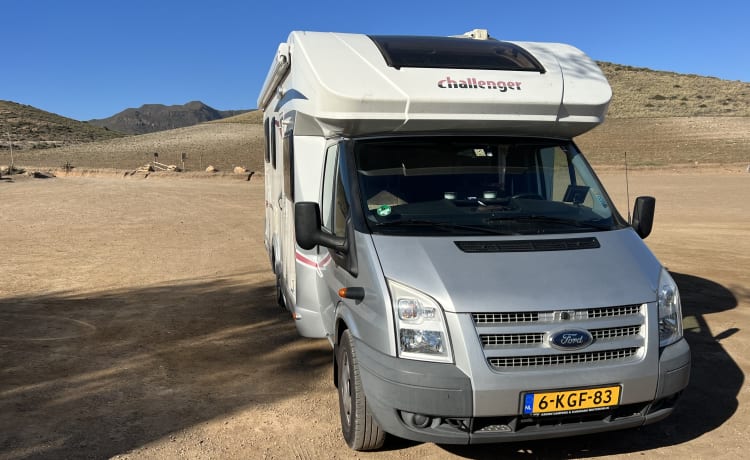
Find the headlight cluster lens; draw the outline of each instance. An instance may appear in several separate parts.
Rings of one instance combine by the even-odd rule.
[[[452,354],[443,312],[438,303],[425,294],[394,281],[388,280],[389,288],[392,296],[395,313],[399,356],[411,359],[444,362],[452,362]]]
[[[664,347],[673,343],[680,339],[683,335],[681,305],[680,297],[678,287],[666,269],[662,269],[659,283],[658,294],[658,307],[660,347]]]

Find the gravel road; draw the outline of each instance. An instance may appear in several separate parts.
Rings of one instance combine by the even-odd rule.
[[[671,419],[639,430],[548,441],[473,447],[439,446],[389,438],[380,453],[350,452],[340,436],[336,393],[332,384],[331,352],[326,341],[299,339],[289,316],[274,305],[273,278],[263,244],[263,178],[247,180],[104,176],[0,180],[0,459],[45,458],[410,458],[438,459],[457,458],[742,458],[750,446],[747,436],[749,391],[744,372],[750,368],[750,334],[747,329],[750,301],[750,176],[740,167],[729,168],[633,171],[630,178],[631,202],[637,193],[657,196],[656,229],[646,242],[674,274],[681,288],[686,319],[686,335],[693,349],[692,383]],[[601,176],[622,212],[626,213],[622,173],[610,170]]]

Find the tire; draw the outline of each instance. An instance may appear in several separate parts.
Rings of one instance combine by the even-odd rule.
[[[276,277],[276,301],[279,307],[280,307],[284,310],[288,310],[288,309],[284,300],[281,284],[281,278],[279,274],[277,274]]]
[[[385,439],[385,433],[372,416],[366,401],[362,385],[357,357],[353,344],[352,336],[349,330],[344,330],[337,350],[338,378],[338,390],[342,432],[345,440],[350,448],[357,451],[375,450],[383,446]]]

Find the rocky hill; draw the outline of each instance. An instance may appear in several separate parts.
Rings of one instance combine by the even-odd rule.
[[[744,117],[750,116],[750,83],[746,82],[723,80],[712,77],[653,70],[604,62],[597,62],[609,81],[613,91],[613,96],[608,113],[608,118],[679,117],[723,116]]]
[[[175,105],[167,106],[160,104],[149,104],[136,108],[130,108],[108,118],[89,120],[90,125],[107,128],[112,130],[130,134],[143,134],[190,126],[205,122],[218,120],[248,112],[244,110],[219,111],[199,101],[194,101],[183,105]]]
[[[35,149],[43,149],[67,145],[111,139],[124,136],[124,134],[100,127],[95,126],[38,109],[34,107],[13,102],[0,100],[0,149],[9,150],[11,141],[14,149],[22,150]]]

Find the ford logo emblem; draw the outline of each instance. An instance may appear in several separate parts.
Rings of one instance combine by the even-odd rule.
[[[549,338],[549,342],[552,347],[562,350],[573,350],[585,348],[593,342],[593,337],[588,331],[579,329],[567,329],[551,333]]]

